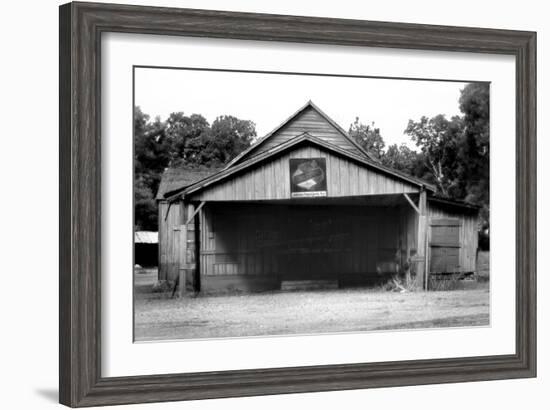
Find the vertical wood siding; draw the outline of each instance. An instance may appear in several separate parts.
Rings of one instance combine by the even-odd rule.
[[[184,221],[184,212],[181,203],[176,202],[171,205],[162,200],[159,204],[159,267],[158,280],[175,280],[178,276],[179,264],[181,248],[180,239],[180,228]]]
[[[418,192],[418,187],[405,181],[359,164],[315,146],[297,146],[297,148],[278,157],[262,163],[253,168],[206,188],[192,196],[193,200],[210,201],[230,201],[290,199],[290,187],[289,158],[325,158],[327,170],[327,197],[342,197],[363,195],[409,193]]]
[[[344,136],[329,122],[316,111],[312,107],[308,107],[296,117],[290,121],[268,138],[241,160],[247,159],[266,151],[273,147],[283,143],[305,132],[351,152],[358,155],[364,155],[361,151]]]
[[[459,245],[458,252],[458,256],[459,266],[457,271],[462,272],[475,272],[476,268],[476,260],[478,244],[478,216],[476,211],[469,211],[463,212],[459,209],[444,205],[437,204],[433,202],[429,202],[428,209],[428,214],[431,220],[446,218],[454,219],[459,221],[459,230],[458,241]],[[433,234],[430,232],[429,242],[438,238],[432,238]]]

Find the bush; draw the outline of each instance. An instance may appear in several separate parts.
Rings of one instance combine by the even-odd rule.
[[[152,290],[153,293],[163,293],[167,292],[172,291],[174,287],[174,283],[173,281],[163,280],[159,280],[153,285]]]
[[[444,274],[434,275],[430,276],[429,283],[429,291],[442,291],[465,290],[474,288],[477,286],[477,282],[469,277],[462,273],[455,274]]]

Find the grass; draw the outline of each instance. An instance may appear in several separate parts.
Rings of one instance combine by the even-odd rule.
[[[149,270],[135,274],[135,341],[274,335],[302,334],[444,327],[481,326],[489,324],[489,286],[487,282],[478,284],[475,289],[438,292],[418,292],[404,293],[386,292],[379,289],[343,289],[318,291],[272,292],[233,295],[188,297],[180,299],[169,299],[170,293],[152,293],[151,288],[156,279],[156,271]]]

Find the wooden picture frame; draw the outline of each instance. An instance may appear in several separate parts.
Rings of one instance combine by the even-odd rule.
[[[60,403],[74,407],[275,394],[472,381],[536,377],[536,33],[531,32],[274,15],[89,3],[70,3],[60,7],[60,306]],[[101,184],[100,87],[101,34],[109,32],[169,35],[378,47],[405,49],[504,54],[516,56],[516,173],[516,230],[516,354],[476,357],[333,365],[107,378],[101,376],[100,292],[101,246]]]

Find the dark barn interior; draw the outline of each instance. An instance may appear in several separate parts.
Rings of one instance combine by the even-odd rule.
[[[203,275],[203,286],[216,289],[229,286],[249,290],[268,288],[278,289],[284,281],[322,280],[335,282],[340,286],[356,284],[374,284],[384,279],[376,272],[377,261],[394,261],[396,256],[405,263],[406,255],[416,255],[416,249],[411,248],[412,236],[408,237],[406,228],[407,218],[414,217],[406,206],[393,206],[359,205],[353,201],[343,201],[327,205],[318,200],[295,204],[236,204],[217,203],[205,210],[204,224],[202,228],[200,262]]]

